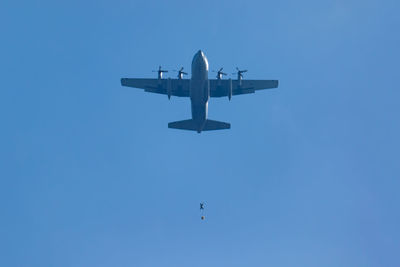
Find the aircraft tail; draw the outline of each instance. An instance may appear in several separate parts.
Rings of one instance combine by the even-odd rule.
[[[225,129],[230,129],[230,124],[228,123],[218,121],[210,120],[207,119],[203,125],[198,124],[197,122],[191,119],[187,120],[185,120],[168,123],[168,127],[171,128],[185,130],[189,130],[196,131],[200,133],[202,131],[207,131]]]

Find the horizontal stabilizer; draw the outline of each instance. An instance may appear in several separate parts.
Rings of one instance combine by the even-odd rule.
[[[194,120],[188,119],[190,120],[185,120],[173,122],[168,123],[168,128],[170,128],[186,130],[198,131],[199,126],[196,124]]]
[[[218,121],[210,120],[206,120],[206,122],[203,129],[201,130],[206,131],[216,130],[225,129],[230,129],[230,124],[228,123]]]
[[[228,123],[218,121],[210,120],[206,120],[203,125],[203,123],[200,124],[194,120],[188,119],[190,120],[185,120],[168,123],[168,127],[171,128],[185,130],[190,130],[199,132],[203,131],[207,131],[225,129],[230,129],[230,124]]]

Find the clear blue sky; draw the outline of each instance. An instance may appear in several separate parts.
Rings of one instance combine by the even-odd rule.
[[[7,1],[0,2],[0,123],[0,266],[58,267],[119,266],[213,266],[400,267],[400,226],[399,101],[400,23],[398,1],[198,1]],[[194,53],[200,49],[204,51],[213,70],[222,67],[231,73],[236,66],[249,69],[246,79],[280,79],[280,88],[227,99],[210,99],[209,118],[230,122],[232,130],[200,133],[167,129],[167,122],[190,118],[190,100],[149,94],[137,89],[120,87],[120,77],[156,77],[151,71],[161,65],[170,70],[182,66],[189,70]],[[206,202],[205,221],[200,220],[199,201]]]

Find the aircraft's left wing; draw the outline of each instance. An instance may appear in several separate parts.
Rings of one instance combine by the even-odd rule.
[[[256,90],[268,89],[277,88],[278,86],[278,80],[234,80],[210,79],[210,97],[220,97],[244,94],[255,93]]]
[[[137,88],[144,89],[145,92],[148,92],[169,95],[167,96],[190,97],[190,80],[186,79],[154,79],[132,78],[121,78],[121,85],[124,86]]]

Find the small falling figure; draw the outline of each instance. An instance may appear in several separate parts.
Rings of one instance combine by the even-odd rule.
[[[200,204],[200,211],[204,211],[204,204],[202,201]],[[205,218],[205,216],[201,216],[201,220],[204,220]]]

